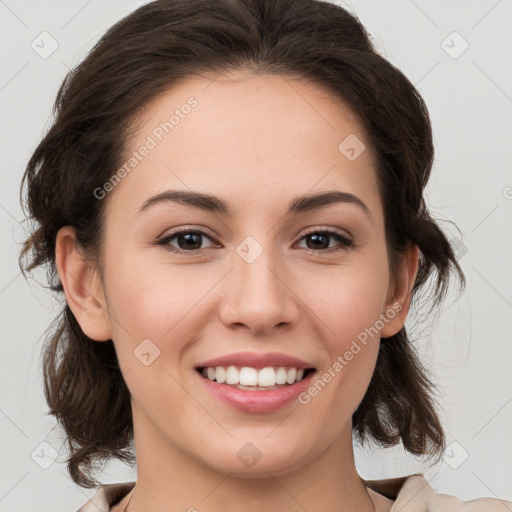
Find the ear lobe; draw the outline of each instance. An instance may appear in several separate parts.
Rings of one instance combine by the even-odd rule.
[[[389,319],[381,331],[381,338],[386,338],[397,334],[403,327],[410,308],[412,288],[413,288],[419,266],[419,247],[415,244],[411,244],[406,250],[402,258],[400,270],[394,281],[393,292],[390,298],[386,304],[386,308],[383,315]]]
[[[80,251],[74,228],[66,226],[59,230],[56,239],[55,253],[57,270],[64,289],[66,301],[73,313],[84,333],[90,338],[97,341],[111,340],[111,335],[103,289],[98,270],[93,262],[86,259]]]

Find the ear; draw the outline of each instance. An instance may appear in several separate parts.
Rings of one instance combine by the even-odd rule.
[[[399,272],[395,279],[391,279],[391,291],[388,296],[388,300],[386,304],[386,308],[383,314],[388,320],[381,331],[381,338],[386,338],[397,334],[403,327],[410,308],[412,290],[418,269],[419,263],[419,247],[412,243],[406,250],[401,259]]]
[[[110,327],[103,287],[97,267],[92,261],[86,259],[80,250],[75,231],[71,226],[65,226],[59,230],[56,239],[55,253],[57,270],[64,289],[65,297],[68,304],[84,333],[90,338],[97,341],[105,341],[111,339]]]

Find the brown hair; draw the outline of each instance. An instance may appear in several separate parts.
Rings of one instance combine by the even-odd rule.
[[[395,276],[403,250],[412,242],[420,247],[420,264],[412,294],[416,301],[418,289],[433,285],[429,299],[433,309],[445,296],[451,270],[456,269],[463,288],[466,282],[448,241],[426,207],[423,196],[433,163],[434,150],[428,111],[418,91],[402,73],[376,52],[360,20],[339,6],[314,0],[160,0],[142,6],[110,28],[86,57],[63,81],[54,104],[55,121],[29,160],[21,187],[27,186],[28,213],[39,225],[25,242],[20,257],[20,267],[27,256],[26,272],[46,264],[50,288],[62,296],[63,289],[55,267],[55,243],[58,230],[67,224],[75,228],[79,243],[94,255],[101,246],[103,216],[106,200],[98,200],[92,192],[110,179],[119,166],[137,117],[148,102],[193,74],[241,69],[292,76],[323,86],[353,111],[363,126],[377,163],[377,176],[384,208],[386,237],[391,275]],[[67,303],[49,330],[43,352],[44,391],[49,407],[65,431],[70,452],[67,469],[75,482],[87,488],[98,484],[91,477],[96,464],[113,456],[126,462],[135,462],[130,445],[133,435],[130,395],[122,376],[112,341],[97,343],[86,337]],[[404,327],[398,334],[381,341],[376,368],[366,394],[353,416],[353,428],[363,442],[369,436],[383,446],[393,446],[401,440],[406,450],[416,455],[440,455],[445,447],[445,436],[434,406],[434,387],[418,358]]]

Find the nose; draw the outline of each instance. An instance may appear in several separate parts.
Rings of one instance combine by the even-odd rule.
[[[267,334],[275,328],[284,329],[289,328],[299,320],[299,299],[293,292],[293,287],[284,272],[280,271],[274,260],[266,256],[268,252],[264,251],[255,261],[250,263],[235,255],[234,267],[227,277],[220,309],[220,320],[229,328],[240,328],[244,326],[249,329],[252,334]]]

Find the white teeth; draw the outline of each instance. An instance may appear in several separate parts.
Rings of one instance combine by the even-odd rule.
[[[226,380],[226,372],[224,368],[222,367],[216,367],[215,370],[215,374],[214,378],[220,383],[224,383]]]
[[[278,368],[275,374],[275,383],[278,384],[286,384],[287,374],[286,368],[281,367],[279,368]]]
[[[254,386],[258,385],[258,370],[250,367],[242,367],[239,373],[239,384],[249,386]]]
[[[297,373],[297,369],[295,368],[290,368],[287,372],[287,377],[286,382],[289,384],[293,384],[295,381]]]
[[[276,384],[275,379],[275,372],[274,368],[270,367],[265,367],[258,372],[258,385],[261,386],[272,386]]]
[[[238,384],[239,382],[239,373],[238,369],[234,366],[228,366],[226,372],[226,384]]]
[[[227,367],[222,366],[203,368],[202,375],[213,381],[230,385],[269,387],[273,387],[277,385],[290,385],[303,379],[305,370],[303,369],[279,367],[266,367],[259,370],[251,367],[241,367],[240,370],[237,366],[231,365]]]

